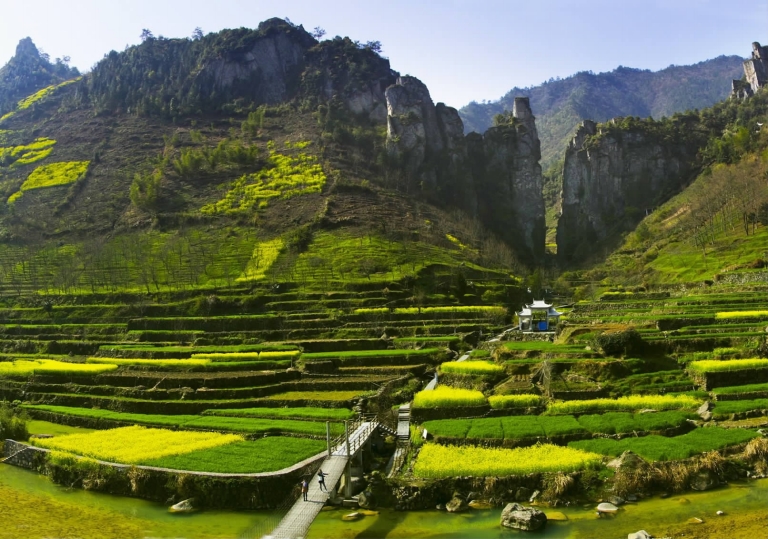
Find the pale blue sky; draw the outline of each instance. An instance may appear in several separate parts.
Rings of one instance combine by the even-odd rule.
[[[620,65],[655,70],[674,64],[691,64],[723,54],[749,55],[752,41],[768,42],[768,0],[431,0],[389,0],[380,2],[345,0],[120,0],[37,0],[30,2],[3,0],[0,16],[0,65],[10,59],[20,38],[29,36],[53,58],[69,54],[72,64],[85,71],[112,49],[120,51],[127,45],[138,43],[142,28],[167,37],[186,37],[199,25],[207,33],[229,27],[256,27],[260,21],[274,16],[286,17],[310,30],[316,26],[324,27],[330,37],[339,35],[362,41],[379,40],[395,71],[420,77],[429,87],[434,100],[458,107],[472,100],[497,99],[514,86],[536,85],[552,77],[565,77],[581,70],[608,71]]]

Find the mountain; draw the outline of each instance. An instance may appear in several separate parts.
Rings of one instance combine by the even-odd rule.
[[[708,107],[729,96],[732,79],[741,79],[743,75],[742,58],[735,56],[722,56],[689,66],[670,66],[657,72],[623,67],[604,73],[581,72],[563,79],[552,80],[530,88],[513,88],[498,101],[482,104],[473,102],[459,109],[466,131],[482,132],[492,125],[494,116],[512,108],[514,97],[528,96],[536,119],[542,146],[542,167],[546,170],[561,157],[577,126],[584,120],[603,122],[615,117],[628,116],[661,118],[677,112]]]
[[[46,54],[40,52],[29,37],[21,40],[17,46],[15,54],[6,65],[0,68],[0,117],[15,107],[16,102],[42,88],[70,79],[79,75],[77,69],[68,67],[65,59],[58,59],[52,64]]]
[[[30,71],[23,77],[25,96],[6,89],[0,97],[13,105],[0,119],[0,286],[17,291],[152,290],[229,285],[267,279],[296,281],[323,275],[325,279],[400,279],[437,265],[461,272],[523,272],[543,255],[544,225],[539,142],[528,100],[520,100],[504,123],[481,135],[465,136],[457,110],[432,101],[427,88],[415,77],[401,77],[379,53],[376,42],[360,43],[341,37],[319,41],[298,25],[272,18],[253,29],[233,29],[192,39],[167,39],[145,35],[141,44],[108,54],[88,74],[66,80],[38,78]]]

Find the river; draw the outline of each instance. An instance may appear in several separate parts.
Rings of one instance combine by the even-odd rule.
[[[179,538],[234,538],[251,535],[270,515],[264,512],[205,511],[187,515],[171,515],[163,505],[141,500],[61,487],[34,472],[0,464],[0,539],[81,538],[85,539]],[[623,506],[617,515],[596,519],[593,507],[557,508],[569,518],[563,522],[549,521],[543,533],[534,534],[538,539],[577,538],[624,539],[628,533],[643,529],[658,537],[666,536],[692,538],[719,537],[731,539],[768,537],[768,479],[741,483],[703,493],[688,493],[663,499],[657,498]],[[506,538],[528,535],[499,527],[500,509],[452,514],[435,511],[400,512],[385,510],[374,516],[367,516],[356,522],[342,522],[341,517],[350,509],[322,512],[309,531],[308,539],[335,538]],[[704,524],[686,524],[687,519],[701,518]],[[725,512],[725,516],[715,516],[718,509]]]

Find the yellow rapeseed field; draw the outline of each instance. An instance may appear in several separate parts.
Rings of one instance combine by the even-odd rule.
[[[704,360],[694,361],[688,364],[688,370],[699,373],[714,372],[721,372],[743,370],[764,369],[768,368],[768,359],[761,359],[756,358],[752,359],[740,359],[718,360]]]
[[[768,310],[753,310],[749,311],[742,311],[720,312],[716,313],[716,319],[742,318],[761,318],[768,317]]]
[[[700,400],[687,395],[634,395],[615,399],[608,398],[585,400],[576,400],[552,403],[548,406],[547,413],[552,414],[597,413],[612,411],[630,412],[645,409],[666,410],[689,409],[695,409],[701,404]]]
[[[427,478],[443,478],[461,476],[473,476],[478,477],[520,475],[547,472],[569,472],[595,466],[601,462],[602,456],[597,454],[571,448],[542,443],[531,447],[510,449],[444,445],[429,443],[422,448],[413,470],[415,476]]]
[[[20,360],[9,362],[0,362],[0,376],[15,377],[28,377],[35,374],[58,375],[89,375],[101,373],[116,369],[118,365],[96,365],[77,363],[70,363],[47,359],[28,360]]]
[[[492,408],[496,409],[519,408],[535,407],[541,405],[541,396],[534,394],[518,394],[516,395],[495,395],[488,398],[488,400]]]
[[[461,407],[468,406],[480,406],[486,404],[486,400],[482,393],[476,390],[462,389],[445,386],[439,386],[433,390],[426,390],[418,392],[414,397],[413,406],[415,408]]]
[[[467,361],[457,362],[446,362],[440,365],[440,370],[445,373],[476,375],[493,375],[502,373],[505,369],[501,366],[487,361]]]
[[[38,446],[72,453],[110,462],[132,464],[157,458],[188,453],[198,450],[211,448],[244,440],[241,435],[200,432],[178,431],[132,426],[83,434],[73,434],[51,438],[33,439],[32,443]]]

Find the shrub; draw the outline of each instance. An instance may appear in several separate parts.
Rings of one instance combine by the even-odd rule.
[[[19,440],[27,440],[29,436],[26,423],[27,419],[24,413],[18,413],[13,409],[4,401],[0,403],[0,440],[10,439]]]
[[[439,386],[433,390],[425,390],[421,391],[414,396],[413,407],[418,408],[457,407],[480,406],[486,404],[486,399],[480,391],[454,388],[446,386]]]
[[[548,472],[568,472],[596,466],[601,462],[600,455],[570,448],[546,444],[514,449],[493,449],[468,446],[444,446],[436,444],[427,444],[422,448],[414,467],[414,475],[426,478],[445,478],[470,475],[478,477],[518,475]]]

